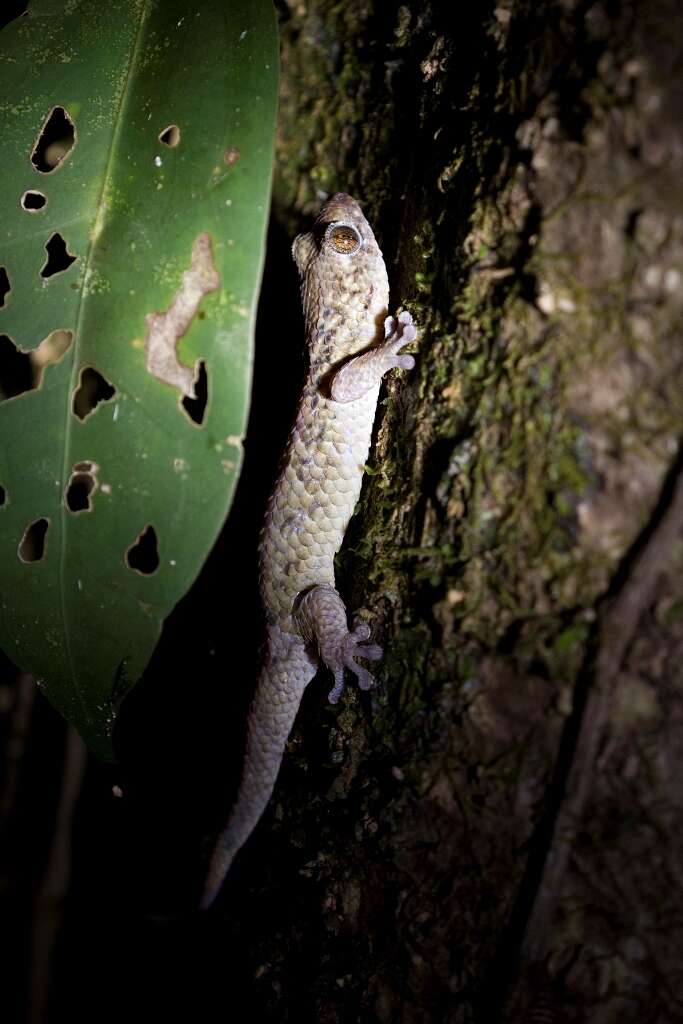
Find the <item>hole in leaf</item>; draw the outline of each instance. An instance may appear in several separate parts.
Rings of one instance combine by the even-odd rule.
[[[208,377],[204,360],[200,360],[198,366],[195,379],[193,385],[195,393],[195,397],[185,396],[182,400],[182,406],[191,420],[198,425],[202,425],[205,416],[208,398]]]
[[[37,171],[44,173],[49,173],[55,170],[66,158],[74,147],[75,141],[75,125],[64,108],[60,106],[55,106],[48,116],[42,127],[41,131],[32,151],[30,159]]]
[[[27,563],[37,562],[43,558],[45,550],[45,539],[49,525],[49,520],[43,517],[41,517],[27,526],[18,549],[18,556],[21,561]]]
[[[0,335],[0,401],[12,398],[34,388],[33,372],[31,364],[30,353],[25,353],[16,348],[11,339],[5,335]]]
[[[149,575],[154,573],[158,567],[159,561],[156,532],[152,526],[148,524],[138,536],[132,546],[126,551],[125,558],[127,565],[132,569],[143,575]]]
[[[64,271],[75,261],[77,257],[67,251],[67,246],[65,240],[59,233],[55,232],[50,237],[45,246],[47,254],[47,260],[40,272],[41,277],[48,278],[56,274]]]
[[[0,402],[6,399],[13,398],[41,386],[44,371],[47,366],[57,364],[68,350],[73,339],[73,332],[59,329],[47,336],[36,349],[26,352],[17,347],[9,336],[0,335]]]
[[[5,266],[0,266],[0,308],[4,306],[6,297],[11,290],[11,287]]]
[[[180,131],[177,125],[171,124],[159,134],[158,138],[161,143],[171,148],[176,147],[180,141]]]
[[[23,209],[29,212],[35,212],[44,208],[47,202],[46,196],[41,192],[34,190],[28,190],[21,196],[21,205]]]
[[[73,395],[72,412],[82,421],[93,412],[99,403],[110,400],[116,393],[116,389],[107,381],[105,377],[92,367],[88,366],[81,369],[79,376],[79,384]]]
[[[6,500],[6,492],[4,488],[0,484],[0,507],[1,507],[5,504]]]
[[[67,508],[74,513],[85,511],[91,511],[93,506],[90,497],[98,485],[95,474],[98,468],[96,464],[88,461],[76,463],[64,495]]]

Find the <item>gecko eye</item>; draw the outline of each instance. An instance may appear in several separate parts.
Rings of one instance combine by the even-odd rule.
[[[359,251],[363,243],[361,235],[355,228],[350,225],[341,223],[333,223],[328,228],[325,237],[325,242],[330,244],[335,252],[344,255],[353,255]]]

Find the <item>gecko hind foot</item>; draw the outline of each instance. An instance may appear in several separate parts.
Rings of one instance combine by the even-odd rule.
[[[347,669],[355,675],[360,689],[368,690],[375,686],[376,682],[373,675],[364,667],[356,663],[355,658],[361,658],[374,661],[380,660],[383,655],[383,650],[379,645],[366,642],[370,635],[370,629],[366,622],[359,622],[352,631],[346,635],[338,655],[339,663],[333,666],[327,661],[328,667],[332,668],[335,680],[335,684],[328,696],[329,703],[337,703],[344,689],[344,670]]]
[[[365,691],[375,685],[374,677],[366,668],[357,664],[356,659],[361,658],[373,661],[381,659],[383,651],[379,645],[367,642],[370,636],[370,629],[366,622],[356,621],[352,630],[348,630],[346,610],[340,596],[332,586],[324,584],[314,587],[300,597],[295,613],[303,639],[316,645],[321,660],[333,674],[335,683],[328,697],[330,703],[337,703],[344,688],[344,673],[347,668],[357,677],[359,687]]]

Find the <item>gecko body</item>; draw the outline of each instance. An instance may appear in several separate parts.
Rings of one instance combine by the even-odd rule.
[[[308,355],[307,376],[274,490],[268,503],[259,545],[259,581],[266,631],[261,671],[249,715],[243,773],[231,815],[214,848],[201,903],[202,908],[212,905],[234,857],[256,825],[273,791],[286,743],[304,691],[322,663],[331,670],[335,682],[328,699],[335,704],[343,689],[345,668],[355,674],[362,689],[373,686],[373,677],[356,659],[379,660],[383,651],[369,641],[368,624],[359,623],[349,630],[345,606],[335,588],[334,561],[360,493],[382,376],[392,367],[413,368],[414,358],[398,352],[417,335],[409,313],[403,312],[396,319],[387,316],[389,290],[385,263],[372,231],[357,202],[345,193],[337,193],[324,203],[311,231],[296,237],[292,251],[300,276]]]

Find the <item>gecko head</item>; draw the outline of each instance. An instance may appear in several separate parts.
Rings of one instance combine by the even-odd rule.
[[[363,214],[359,203],[348,194],[340,192],[335,194],[322,205],[311,232],[298,236],[295,240],[292,251],[301,276],[305,276],[318,261],[324,261],[327,270],[334,268],[342,276],[363,271],[364,266],[372,272],[377,261],[383,258],[370,226]]]

